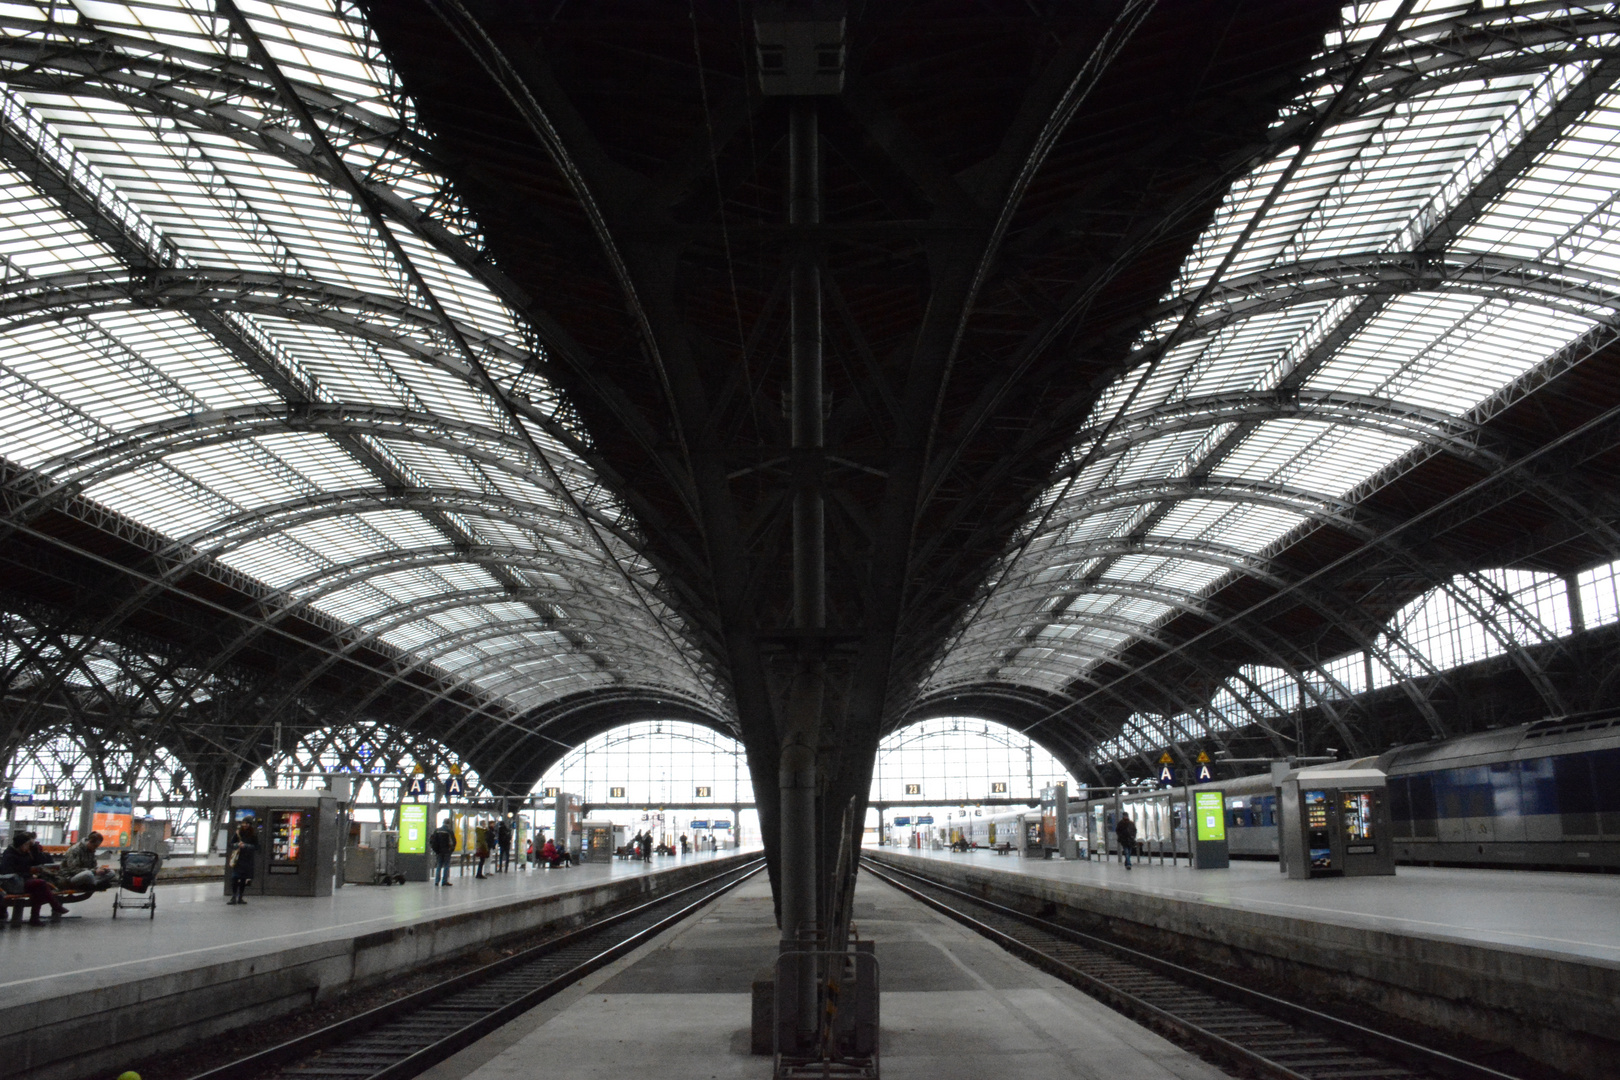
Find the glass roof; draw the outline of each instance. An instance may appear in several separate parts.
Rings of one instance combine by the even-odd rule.
[[[978,605],[932,672],[925,693],[992,680],[1062,690],[1240,573],[1268,579],[1268,556],[1314,522],[1337,515],[1401,462],[1441,446],[1468,450],[1468,432],[1500,406],[1503,390],[1538,366],[1575,359],[1567,350],[1591,328],[1620,318],[1620,232],[1613,229],[1620,182],[1620,95],[1615,94],[1615,20],[1606,13],[1547,5],[1419,3],[1356,87],[1342,85],[1351,62],[1393,14],[1394,3],[1353,4],[1324,44],[1320,70],[1276,123],[1276,152],[1233,187],[1134,348],[1132,369],[1108,389]],[[1337,96],[1344,102],[1248,236],[1242,237],[1301,145],[1297,132]],[[1229,255],[1233,256],[1198,311],[1187,308]]]
[[[394,254],[366,209],[353,198],[210,0],[75,3],[0,3],[0,455],[50,489],[61,485],[169,538],[191,566],[208,557],[269,587],[268,618],[307,605],[352,627],[351,641],[393,646],[449,682],[518,710],[593,687],[639,685],[724,713],[724,694],[660,596],[658,577],[631,545],[636,529],[579,455],[589,441],[533,363],[540,349],[496,291],[473,271],[482,242],[424,148],[412,107],[357,14],[316,0],[239,5],[348,168],[392,214],[387,224],[410,266]],[[437,301],[510,404],[486,393],[429,300]]]

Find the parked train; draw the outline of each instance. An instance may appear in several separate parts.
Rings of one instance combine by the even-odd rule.
[[[1397,863],[1620,870],[1620,710],[1552,718],[1523,725],[1395,748],[1381,755],[1334,767],[1377,767],[1388,776],[1387,792]],[[1220,790],[1226,803],[1229,852],[1237,858],[1277,858],[1278,791],[1270,773],[1191,787],[1070,801],[1068,825],[1080,851],[1092,856],[1117,855],[1114,827],[1122,810],[1137,823],[1139,849],[1147,858],[1187,853],[1187,791]],[[939,829],[942,842],[962,841],[977,848],[1010,845],[1020,850],[1042,846],[1039,809],[952,818]]]

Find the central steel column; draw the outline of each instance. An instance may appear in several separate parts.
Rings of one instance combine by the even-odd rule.
[[[821,289],[816,254],[804,231],[795,229],[792,241],[790,279],[791,440],[795,462],[793,512],[793,617],[796,630],[816,630],[825,627],[825,558],[823,500],[820,484],[820,454],[823,444]],[[817,935],[816,813],[817,761],[824,673],[817,642],[808,634],[801,637],[790,706],[789,731],[780,759],[780,872],[782,933],[786,941],[813,942]],[[789,173],[789,225],[812,226],[820,221],[819,156],[816,102],[802,96],[790,102]],[[815,965],[802,964],[794,977],[797,1027],[801,1038],[812,1038],[817,1028]]]

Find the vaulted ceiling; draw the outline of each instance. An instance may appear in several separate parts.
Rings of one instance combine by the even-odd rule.
[[[1243,664],[1291,671],[1354,738],[1355,716],[1312,676],[1329,657],[1372,648],[1390,614],[1422,593],[1490,566],[1567,572],[1620,556],[1612,482],[1620,374],[1613,342],[1620,292],[1612,229],[1617,19],[1607,7],[1454,4],[885,2],[847,5],[842,90],[815,99],[824,197],[819,225],[787,225],[789,100],[760,92],[751,5],[413,0],[328,3],[10,4],[0,19],[0,145],[7,231],[0,315],[6,736],[14,744],[103,684],[119,715],[231,770],[268,754],[271,727],[366,714],[437,738],[514,793],[579,738],[638,716],[678,715],[738,734],[769,776],[796,665],[813,655],[828,674],[827,732],[841,785],[860,792],[877,738],[914,717],[971,708],[1028,729],[1078,769],[1133,716],[1193,710]],[[789,269],[805,257],[820,267],[824,314],[826,451],[796,449],[789,438]],[[827,625],[807,631],[792,618],[791,496],[808,484],[826,499]]]

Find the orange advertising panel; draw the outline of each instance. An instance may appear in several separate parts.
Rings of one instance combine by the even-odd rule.
[[[103,838],[102,849],[107,850],[124,850],[132,847],[134,834],[132,797],[129,793],[109,792],[96,792],[92,806],[90,829],[101,834]]]

